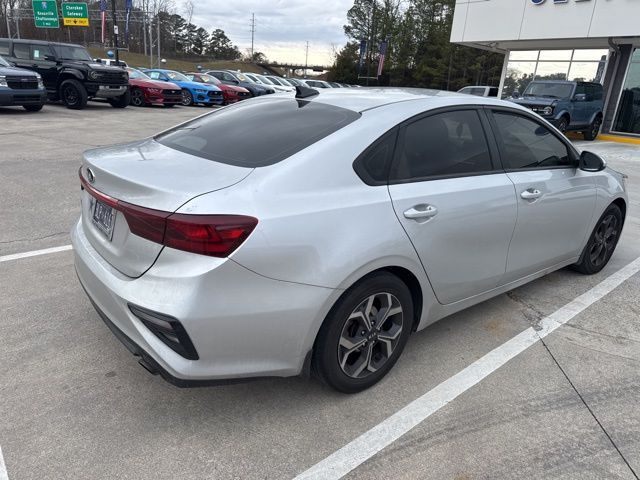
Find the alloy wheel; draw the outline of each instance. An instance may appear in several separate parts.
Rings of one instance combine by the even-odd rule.
[[[182,94],[182,102],[183,106],[189,106],[193,103],[193,98],[189,91],[183,89]]]
[[[64,86],[63,94],[64,100],[67,105],[75,105],[79,100],[79,95],[75,87],[71,85]]]
[[[403,328],[403,310],[400,302],[393,294],[386,292],[372,294],[359,304],[348,317],[342,329],[338,346],[338,362],[343,373],[352,378],[364,378],[380,369],[391,357],[400,339]]]
[[[144,102],[143,94],[142,91],[135,89],[132,94],[131,102],[133,105],[138,107],[143,106]]]
[[[595,232],[592,246],[589,252],[589,257],[591,262],[595,267],[599,267],[605,263],[615,248],[618,234],[618,219],[613,215],[607,215],[602,221]]]

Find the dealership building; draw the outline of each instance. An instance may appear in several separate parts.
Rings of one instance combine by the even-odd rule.
[[[605,105],[602,132],[640,138],[640,0],[456,0],[451,42],[506,54],[500,86],[503,98],[522,92],[532,79],[560,79],[599,82],[603,84]]]

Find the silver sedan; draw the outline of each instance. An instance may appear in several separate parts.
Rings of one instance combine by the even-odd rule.
[[[102,319],[147,369],[180,386],[265,376],[292,376],[312,371],[329,386],[344,392],[358,392],[380,381],[395,364],[411,333],[451,314],[569,265],[586,275],[600,271],[612,256],[624,224],[627,202],[623,175],[607,167],[602,159],[589,152],[579,153],[557,130],[532,112],[511,103],[444,92],[404,89],[347,89],[315,90],[298,86],[296,97],[264,97],[226,107],[139,142],[87,151],[80,169],[82,216],[72,230],[77,276]]]

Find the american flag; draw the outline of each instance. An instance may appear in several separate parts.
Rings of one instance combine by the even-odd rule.
[[[389,41],[385,40],[380,43],[379,60],[377,74],[378,78],[382,75],[384,63],[387,51],[388,42]]]
[[[101,23],[101,40],[103,44],[105,43],[106,23],[107,0],[100,0]]]

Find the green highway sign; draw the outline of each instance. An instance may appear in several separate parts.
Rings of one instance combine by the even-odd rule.
[[[87,3],[73,2],[65,2],[61,4],[62,9],[63,25],[66,26],[89,26],[88,10]]]
[[[32,3],[34,14],[35,27],[40,28],[59,28],[60,25],[58,15],[57,4],[56,0],[33,0]]]

